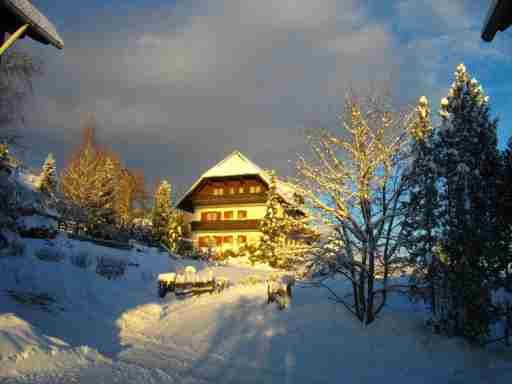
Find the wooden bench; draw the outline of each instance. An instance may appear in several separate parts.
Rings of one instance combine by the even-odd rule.
[[[214,277],[212,270],[196,272],[193,267],[187,267],[187,268],[180,270],[176,273],[167,273],[158,275],[158,293],[161,298],[165,297],[167,292],[173,292],[177,296],[195,295],[209,292],[210,294],[215,292],[219,293],[229,286],[229,279],[222,277]]]

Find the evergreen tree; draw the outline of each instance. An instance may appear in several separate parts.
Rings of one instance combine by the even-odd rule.
[[[164,242],[168,247],[172,251],[177,253],[179,242],[183,237],[183,232],[182,230],[184,222],[184,217],[179,213],[175,211],[177,210],[172,210],[167,226],[167,231],[166,236]]]
[[[109,154],[103,153],[100,158],[99,166],[96,170],[97,175],[94,188],[96,191],[95,208],[95,216],[98,224],[116,224],[116,213],[115,206],[118,195],[120,172],[120,165],[118,160],[113,155]]]
[[[56,193],[57,183],[57,175],[55,161],[52,153],[49,153],[43,165],[42,170],[40,177],[39,184],[39,188],[42,192],[50,195]]]
[[[456,328],[467,337],[480,339],[489,333],[489,321],[486,315],[482,297],[488,284],[496,275],[502,255],[501,250],[494,248],[498,245],[497,236],[496,187],[498,154],[497,149],[496,121],[490,118],[488,99],[475,79],[471,79],[463,64],[457,67],[454,82],[447,96],[441,103],[441,114],[443,121],[435,141],[437,170],[440,182],[440,244],[448,259],[447,264],[451,289],[453,297],[453,308],[457,321]]]
[[[510,138],[507,147],[500,155],[500,170],[498,184],[498,216],[499,234],[505,254],[502,265],[502,269],[505,273],[505,279],[504,286],[510,291],[512,291],[512,215],[509,213],[512,212],[512,138]]]
[[[160,183],[155,192],[152,216],[153,236],[156,242],[164,242],[167,237],[169,223],[172,215],[171,198],[171,185],[165,180]]]
[[[262,235],[258,252],[250,256],[251,261],[256,262],[268,262],[271,266],[276,267],[280,264],[279,262],[282,255],[281,251],[284,247],[286,235],[286,226],[282,216],[282,210],[281,199],[277,192],[277,179],[272,171],[270,186],[267,194],[266,211],[265,215],[260,224],[260,229]]]
[[[427,97],[421,97],[417,109],[417,118],[410,131],[412,141],[410,148],[411,155],[409,172],[405,174],[409,194],[404,204],[404,208],[407,212],[404,219],[403,242],[410,256],[410,261],[414,268],[411,282],[415,285],[428,285],[432,288],[433,296],[435,295],[435,270],[438,262],[433,251],[437,241],[436,230],[438,226],[437,210],[438,206],[438,197],[436,185],[437,175],[434,159],[435,145],[432,125],[430,119],[430,112]],[[433,312],[436,316],[435,300],[432,296],[431,301]]]

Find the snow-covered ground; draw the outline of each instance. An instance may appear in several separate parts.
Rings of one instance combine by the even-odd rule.
[[[327,292],[321,289],[296,286],[291,307],[284,311],[266,303],[266,287],[262,284],[242,284],[250,276],[266,277],[272,271],[241,265],[212,266],[201,262],[174,260],[154,249],[143,247],[129,251],[120,251],[84,242],[72,241],[61,235],[49,243],[42,240],[26,240],[25,256],[0,256],[0,382],[5,383],[238,383],[366,383],[384,380],[396,383],[512,383],[512,351],[497,347],[492,351],[473,348],[460,339],[450,339],[430,334],[422,327],[423,307],[409,303],[400,296],[393,297],[389,307],[378,321],[364,329],[342,306],[327,299]],[[215,275],[229,277],[236,285],[221,293],[178,300],[170,293],[163,300],[157,297],[156,274],[175,270],[189,264],[199,269],[211,267]],[[94,259],[100,256],[131,262],[122,278],[110,280],[96,274]],[[64,257],[61,261],[46,261],[36,257],[39,249],[47,247],[61,250]],[[91,265],[86,269],[75,266],[72,262],[85,254],[91,257]],[[347,287],[343,281],[331,281],[330,285],[340,293]]]

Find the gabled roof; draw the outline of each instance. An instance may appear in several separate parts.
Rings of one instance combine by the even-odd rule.
[[[243,176],[253,175],[258,176],[268,185],[270,185],[271,178],[268,172],[264,170],[250,160],[236,149],[226,157],[204,173],[199,178],[181,198],[177,202],[176,206],[178,207],[187,197],[204,179],[216,177]],[[277,189],[278,194],[286,201],[291,202],[293,197],[293,188],[290,184],[278,180]]]

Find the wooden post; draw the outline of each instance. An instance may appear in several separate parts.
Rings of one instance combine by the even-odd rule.
[[[7,40],[3,42],[0,48],[0,56],[11,46],[12,46],[17,39],[22,38],[24,33],[25,33],[29,26],[29,24],[24,24],[24,25],[20,27],[17,31],[10,35],[10,36]]]

